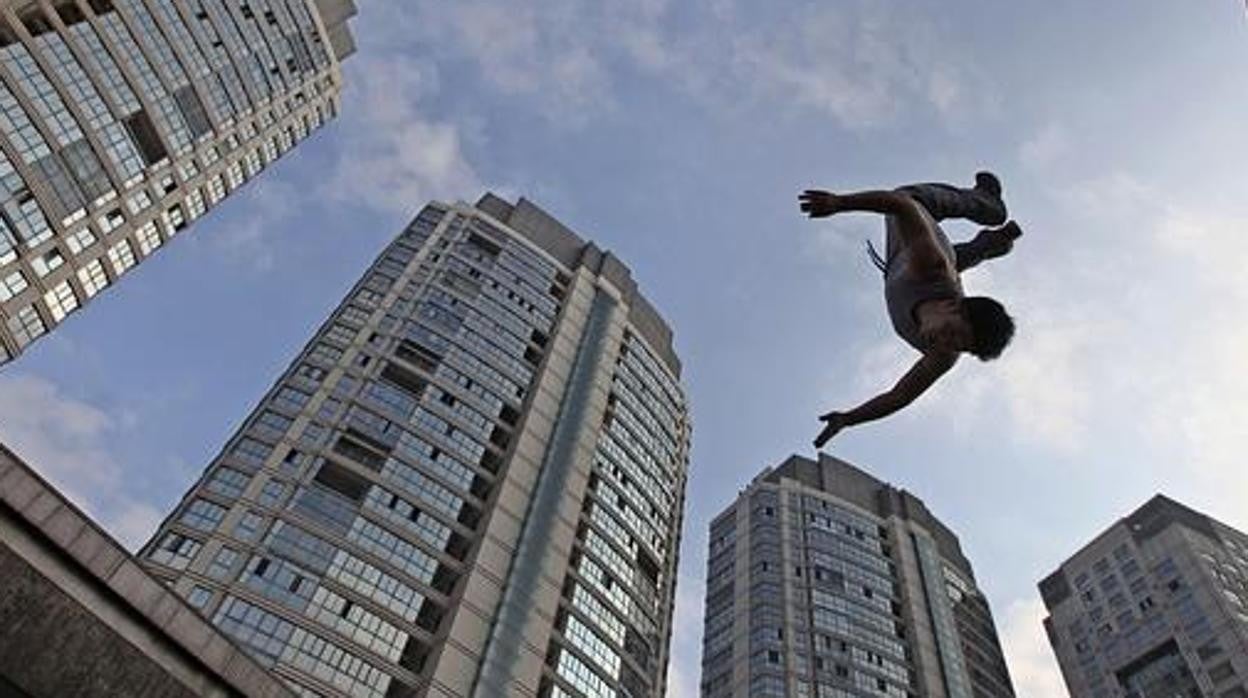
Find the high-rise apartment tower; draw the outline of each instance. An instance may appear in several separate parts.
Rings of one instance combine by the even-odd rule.
[[[759,475],[710,526],[701,690],[703,698],[849,698],[885,696],[900,698],[1006,698],[1014,695],[987,600],[977,587],[970,563],[961,552],[958,540],[914,495],[882,482],[843,461],[821,454],[818,462],[795,456]]]
[[[8,361],[242,185],[335,114],[342,81],[339,60],[354,49],[345,22],[356,10],[349,0],[0,0],[0,364]]]
[[[1050,615],[1043,623],[1072,698],[1248,698],[1248,536],[1159,494],[1095,538],[1038,585]]]
[[[489,194],[475,206],[431,204],[387,248],[313,338],[142,552],[150,568],[292,685],[314,694],[365,696],[664,696],[690,431],[670,330],[639,292],[627,268],[526,200],[513,205]]]

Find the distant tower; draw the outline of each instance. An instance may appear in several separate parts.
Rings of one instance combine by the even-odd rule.
[[[818,462],[795,456],[759,475],[710,526],[701,690],[703,698],[811,697],[1006,698],[1014,695],[987,601],[977,587],[969,561],[962,554],[957,538],[910,493],[893,487],[844,462],[821,454]]]
[[[664,694],[691,428],[670,330],[637,289],[626,267],[524,199],[513,205],[489,194],[475,206],[430,203],[372,265],[142,552],[152,573],[165,579],[290,684],[321,694],[365,696],[660,696]]]
[[[339,60],[354,51],[345,21],[355,12],[352,0],[53,0],[0,2],[0,284],[0,364],[8,361],[288,150],[335,114],[342,81]]]
[[[1095,538],[1038,585],[1051,616],[1043,622],[1072,698],[1128,697],[1133,698],[1248,698],[1248,536],[1159,494]]]

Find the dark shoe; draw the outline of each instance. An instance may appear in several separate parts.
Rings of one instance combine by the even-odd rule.
[[[992,172],[982,171],[975,174],[975,186],[970,190],[978,195],[979,205],[969,219],[982,225],[991,226],[998,226],[1004,223],[1008,217],[1007,209],[1002,199],[1002,188],[999,180]]]
[[[982,230],[971,242],[979,252],[982,259],[992,259],[1006,255],[1011,251],[1014,243],[1022,234],[1021,227],[1014,221],[1010,221],[1000,228]]]
[[[999,179],[993,173],[986,171],[981,171],[976,173],[975,178],[975,189],[986,192],[1000,199],[1002,192],[1002,187]]]

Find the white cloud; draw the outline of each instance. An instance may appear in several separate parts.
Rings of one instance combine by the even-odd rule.
[[[1138,464],[1160,488],[1182,487],[1194,506],[1236,511],[1236,496],[1248,483],[1241,466],[1244,424],[1248,424],[1248,379],[1243,357],[1248,356],[1248,328],[1242,308],[1248,299],[1248,235],[1248,210],[1233,197],[1202,203],[1136,173],[1118,170],[1062,183],[1040,194],[1056,204],[1021,241],[1013,257],[968,273],[968,287],[1001,298],[1019,321],[1018,337],[998,362],[959,380],[955,398],[962,402],[968,385],[980,389],[979,404],[971,415],[977,420],[998,422],[1004,408],[1017,438],[1068,452],[1103,447],[1106,438],[1131,438],[1158,454],[1175,454],[1182,459],[1184,476],[1178,478],[1163,458]],[[1024,262],[1034,247],[1047,246],[1042,267]],[[1041,236],[1061,236],[1056,243]]]
[[[496,0],[469,0],[455,3],[428,2],[411,4],[408,14],[412,21],[406,25],[418,34],[408,37],[427,47],[428,54],[441,61],[451,62],[467,59],[475,65],[486,84],[503,95],[529,97],[537,111],[559,124],[582,125],[585,112],[610,104],[609,75],[604,62],[612,35],[598,32],[605,27],[593,9],[570,0],[553,0],[532,4],[507,3]]]
[[[1069,135],[1065,127],[1058,123],[1050,123],[1020,146],[1019,153],[1019,159],[1025,167],[1035,170],[1039,170],[1052,164],[1069,154],[1071,148]]]
[[[240,202],[246,206],[246,216],[237,216],[232,226],[218,226],[206,237],[209,245],[227,258],[257,272],[263,272],[271,269],[276,259],[276,252],[271,243],[271,232],[279,229],[306,199],[294,185],[270,176],[259,178],[250,183],[240,194]]]
[[[123,543],[130,550],[135,550],[149,539],[158,527],[167,512],[163,512],[153,506],[138,502],[129,502],[127,506],[108,518],[105,527],[112,536]]]
[[[625,79],[631,71],[664,81],[716,110],[746,103],[773,110],[809,109],[830,115],[846,127],[861,128],[892,121],[914,107],[931,109],[946,119],[985,113],[992,103],[979,72],[936,21],[916,21],[914,7],[858,1],[835,6],[784,6],[759,17],[749,6],[727,0],[677,4],[662,0],[641,0],[597,5],[561,0],[519,5],[501,0],[468,0],[454,3],[417,2],[381,10],[387,25],[372,46],[390,46],[399,34],[441,65],[471,64],[486,86],[500,95],[528,100],[528,107],[560,126],[582,127],[595,115],[618,106]],[[368,71],[355,69],[356,79],[375,80]],[[357,60],[369,61],[367,44]]]
[[[1009,605],[1000,624],[1000,636],[1016,695],[1031,698],[1060,698],[1067,695],[1057,662],[1049,645],[1042,626],[1042,620],[1047,614],[1042,602],[1038,599],[1016,600]]]
[[[126,471],[109,453],[109,441],[123,428],[112,415],[97,407],[67,395],[55,383],[30,375],[7,373],[0,377],[0,439],[11,449],[76,505],[87,512],[115,537],[133,551],[154,531],[161,516],[153,506],[133,498]]]
[[[914,21],[913,13],[872,3],[849,3],[830,8],[818,5],[786,14],[783,27],[773,24],[753,31],[741,26],[742,36],[734,41],[732,53],[737,82],[755,90],[759,98],[782,105],[795,103],[830,115],[849,128],[862,128],[892,122],[912,108],[928,108],[947,118],[984,109],[985,99],[975,96],[983,90],[966,88],[966,81],[979,81],[970,65],[949,48],[948,37],[941,37],[933,24]]]
[[[1243,442],[1248,416],[1248,373],[1245,369],[1245,358],[1248,354],[1248,326],[1243,309],[1248,297],[1248,279],[1242,272],[1248,265],[1248,242],[1242,232],[1248,228],[1248,215],[1241,211],[1192,211],[1168,205],[1157,226],[1155,237],[1157,252],[1175,272],[1170,293],[1175,299],[1170,305],[1156,304],[1149,309],[1164,316],[1164,324],[1172,335],[1160,337],[1173,348],[1167,352],[1165,368],[1148,382],[1154,391],[1146,424],[1153,440],[1174,441],[1187,460],[1186,468],[1203,499],[1223,511],[1237,511],[1243,507],[1240,495],[1248,485],[1248,476],[1242,468]]]
[[[425,105],[439,89],[437,73],[432,64],[394,53],[355,56],[350,63],[341,122],[337,131],[338,160],[324,190],[329,199],[339,202],[365,205],[380,211],[408,215],[427,199],[474,199],[483,187],[464,153],[458,126],[429,119],[425,113]]]
[[[1025,314],[1027,320],[1016,345],[1007,350],[1010,356],[1000,359],[999,370],[1011,416],[1021,437],[1067,449],[1081,445],[1086,434],[1088,415],[1093,406],[1089,380],[1082,359],[1095,344],[1098,331],[1104,329],[1104,324],[1080,319],[1067,307],[1064,316],[1047,313],[1041,308],[1035,308],[1036,312]]]

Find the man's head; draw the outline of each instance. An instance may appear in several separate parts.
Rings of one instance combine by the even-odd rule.
[[[968,352],[985,361],[997,358],[1012,338],[1014,331],[1014,323],[1001,304],[991,298],[981,297],[968,297],[959,301],[952,299],[939,300],[925,304],[920,315],[920,333],[925,345],[937,351],[949,353]]]
[[[1015,324],[1002,305],[995,300],[987,297],[968,297],[963,299],[962,306],[963,314],[970,327],[972,336],[969,348],[963,349],[983,361],[996,359],[1010,342],[1015,331]]]

